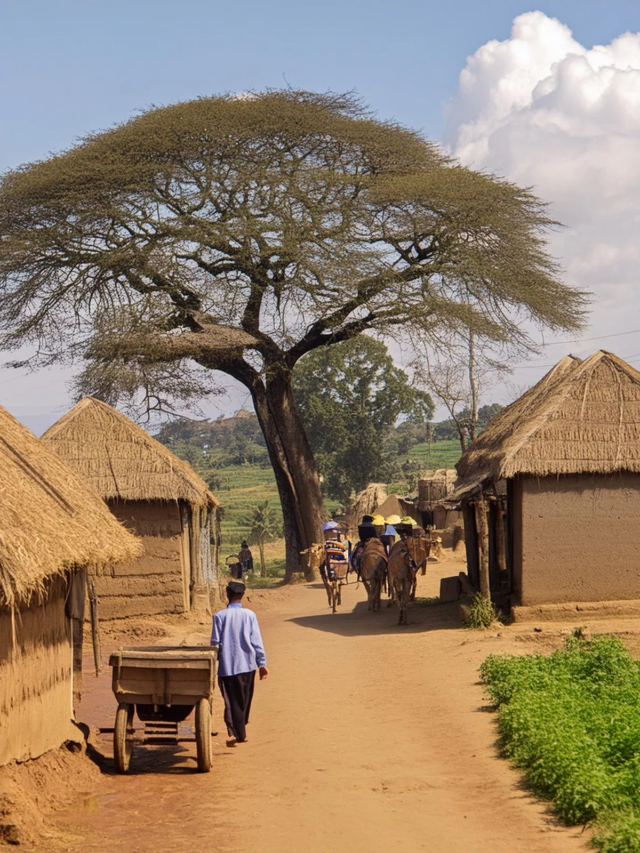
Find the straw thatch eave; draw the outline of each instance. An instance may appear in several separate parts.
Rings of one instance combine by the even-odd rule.
[[[373,515],[375,508],[386,500],[387,496],[386,485],[379,483],[371,483],[353,497],[346,509],[345,513],[349,530],[357,530],[357,527],[363,515]]]
[[[194,506],[218,506],[217,501],[204,482],[187,463],[181,460],[167,448],[130,420],[102,401],[87,396],[44,433],[42,440],[58,453],[71,467],[87,479],[104,500],[167,501],[183,500]]]
[[[0,490],[2,497],[0,504],[0,606],[12,607],[29,601],[43,592],[46,582],[56,576],[65,575],[73,568],[97,566],[132,558],[142,552],[141,544],[121,526],[98,496],[62,460],[0,406]]]
[[[466,452],[456,466],[459,476],[454,493],[458,495],[486,481],[494,481],[519,475],[546,476],[581,473],[610,474],[626,471],[640,472],[640,372],[613,354],[602,349],[583,361],[570,356],[562,360],[536,385],[492,420],[486,429]]]

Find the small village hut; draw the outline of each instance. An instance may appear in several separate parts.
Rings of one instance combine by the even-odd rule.
[[[453,490],[457,477],[456,469],[432,469],[424,472],[418,482],[418,497],[417,508],[420,522],[424,528],[433,526],[438,529],[443,530],[453,526],[462,524],[461,513],[445,502],[447,497]]]
[[[34,758],[79,736],[73,726],[73,699],[81,673],[84,595],[87,571],[135,556],[141,550],[139,544],[117,521],[97,495],[58,456],[0,407],[0,636],[0,765]]]
[[[380,515],[386,519],[391,516],[410,517],[414,519],[417,523],[420,523],[417,510],[416,502],[395,494],[392,494],[387,496],[383,502],[376,506],[375,513]]]
[[[100,601],[100,618],[105,619],[186,611],[208,603],[210,592],[217,593],[216,515],[218,503],[204,481],[183,461],[139,426],[104,402],[87,396],[43,434],[42,440],[89,483],[104,500],[116,518],[143,540],[144,552],[138,559],[119,564],[97,578],[96,586]]]
[[[450,499],[463,503],[469,578],[473,584],[500,603],[518,606],[545,606],[573,602],[640,601],[640,372],[614,354],[601,350],[583,361],[570,355],[561,360],[540,382],[495,417],[457,463],[459,477]]]
[[[387,498],[387,494],[385,485],[380,483],[370,483],[353,497],[346,509],[344,517],[335,516],[337,520],[346,522],[349,536],[355,541],[358,537],[358,527],[364,515],[369,515],[373,516],[378,505],[383,503]]]

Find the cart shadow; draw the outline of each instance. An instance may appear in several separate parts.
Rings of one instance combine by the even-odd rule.
[[[421,633],[437,630],[460,629],[462,625],[457,602],[437,604],[428,606],[410,605],[407,616],[409,625],[398,625],[398,610],[394,607],[388,608],[384,599],[381,608],[376,614],[368,610],[367,601],[358,602],[351,611],[291,618],[289,621],[306,628],[347,636],[375,635],[400,632],[409,633]]]
[[[128,776],[159,775],[185,775],[198,774],[196,759],[188,748],[168,745],[163,747],[155,746],[151,748],[143,746],[134,747]],[[117,776],[114,762],[112,758],[103,758],[101,765],[102,773],[108,776]]]

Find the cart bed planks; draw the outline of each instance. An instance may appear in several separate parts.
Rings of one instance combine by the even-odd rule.
[[[109,664],[112,668],[112,688],[118,704],[114,734],[114,758],[118,772],[128,772],[133,743],[141,743],[133,728],[134,708],[145,725],[145,737],[142,742],[150,745],[154,743],[150,729],[161,723],[167,723],[169,740],[178,743],[178,724],[196,708],[196,741],[198,756],[198,770],[208,772],[211,764],[210,733],[210,713],[216,674],[217,650],[208,646],[186,647],[156,647],[121,648],[110,656]],[[164,737],[159,743],[167,743]]]

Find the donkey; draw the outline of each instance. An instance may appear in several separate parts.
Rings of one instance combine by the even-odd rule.
[[[394,544],[390,552],[387,567],[389,593],[392,601],[399,606],[399,626],[408,624],[406,616],[407,609],[415,585],[416,575],[413,562],[406,541],[400,540]]]
[[[368,609],[377,612],[380,608],[381,592],[386,573],[387,559],[384,547],[380,540],[375,537],[367,540],[364,544],[359,566],[359,573],[368,594]]]

